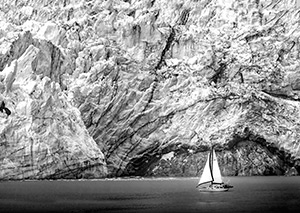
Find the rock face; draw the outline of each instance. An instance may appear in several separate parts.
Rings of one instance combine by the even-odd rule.
[[[9,115],[2,112],[0,120],[1,124],[0,129],[1,150],[0,179],[31,179],[36,178],[40,179],[94,177],[102,177],[106,175],[106,167],[103,154],[95,142],[89,134],[81,119],[79,110],[71,105],[66,94],[62,91],[60,86],[62,72],[61,65],[62,56],[60,50],[51,43],[46,41],[41,41],[33,39],[30,33],[26,32],[11,44],[9,50],[2,58],[4,70],[1,72],[3,79],[1,83],[1,100],[12,113]]]
[[[147,175],[164,176],[195,176],[200,174],[204,165],[206,153],[212,145],[216,144],[223,175],[255,175],[296,174],[300,172],[299,113],[300,108],[299,61],[299,1],[226,1],[218,0],[198,1],[138,0],[134,1],[64,0],[51,0],[12,1],[4,0],[0,10],[1,24],[0,28],[1,42],[0,62],[2,98],[12,113],[8,118],[3,114],[1,125],[1,179],[26,178],[51,178]]]

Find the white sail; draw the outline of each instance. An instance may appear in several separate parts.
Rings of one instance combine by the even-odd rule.
[[[212,153],[212,171],[213,179],[213,183],[223,183],[221,174],[220,169],[218,163],[217,157],[215,152],[213,148]]]
[[[211,175],[210,164],[210,153],[208,153],[207,159],[202,175],[199,181],[198,185],[206,183],[213,181],[213,179]]]
[[[223,183],[221,174],[217,159],[216,152],[215,154],[214,148],[209,154],[208,152],[207,160],[201,177],[198,184],[199,185],[206,183],[212,182],[215,183]]]

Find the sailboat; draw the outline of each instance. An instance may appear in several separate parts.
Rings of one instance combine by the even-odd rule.
[[[214,149],[212,148],[208,155],[206,163],[201,177],[197,186],[197,188],[201,191],[218,192],[222,192],[227,191],[234,186],[232,186],[223,182],[222,177],[218,163],[217,157]]]

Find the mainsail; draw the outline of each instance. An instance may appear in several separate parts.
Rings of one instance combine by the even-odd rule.
[[[210,169],[210,153],[208,153],[207,161],[206,162],[202,175],[198,184],[199,185],[207,183],[214,181],[213,180]]]
[[[212,150],[208,155],[207,159],[202,175],[198,184],[198,186],[207,183],[219,183],[219,184],[223,183],[221,174],[217,159],[214,149],[212,149]]]
[[[218,163],[217,157],[215,152],[213,148],[212,153],[212,171],[213,183],[221,183],[219,184],[223,183],[221,174],[220,169]]]

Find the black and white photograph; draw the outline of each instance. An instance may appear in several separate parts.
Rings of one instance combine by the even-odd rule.
[[[300,209],[300,0],[0,0],[0,213],[221,213],[298,213]]]

